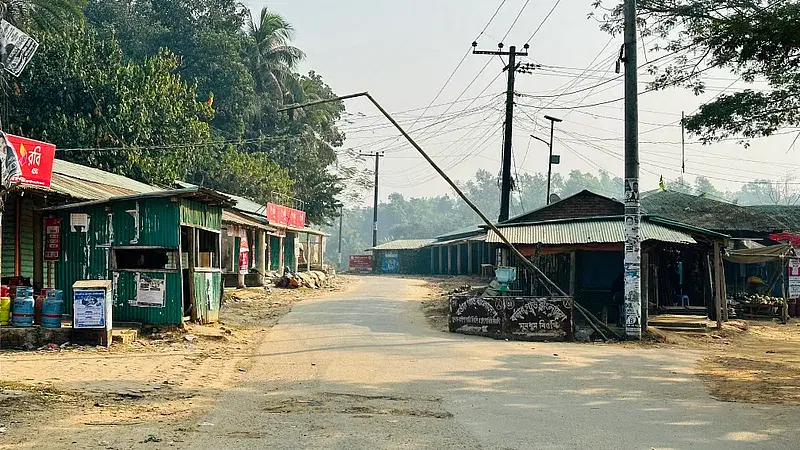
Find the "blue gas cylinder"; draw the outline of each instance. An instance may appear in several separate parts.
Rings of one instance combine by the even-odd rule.
[[[64,305],[63,302],[63,293],[61,290],[51,289],[46,290],[46,296],[42,308],[41,326],[44,328],[60,328]]]
[[[20,286],[16,288],[16,295],[13,302],[12,315],[12,326],[17,327],[29,327],[33,325],[35,301],[33,295],[33,287],[28,287]]]

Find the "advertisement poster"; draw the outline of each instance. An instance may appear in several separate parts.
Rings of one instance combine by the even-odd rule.
[[[44,222],[45,228],[45,238],[44,261],[56,261],[60,260],[61,246],[61,218],[46,218]]]
[[[56,148],[55,145],[22,137],[8,134],[8,141],[14,149],[18,160],[21,172],[20,176],[11,180],[14,182],[18,182],[22,184],[43,187],[50,187]]]
[[[247,273],[249,270],[249,245],[246,237],[240,237],[239,260],[239,267],[240,273]]]
[[[137,286],[136,306],[151,307],[163,307],[165,300],[165,279],[160,279],[152,278],[145,275],[138,275]]]
[[[2,35],[2,41],[7,53],[5,65],[5,70],[18,78],[25,68],[31,60],[39,47],[39,43],[33,38],[4,19],[0,23],[0,32]]]
[[[299,228],[305,227],[306,221],[306,213],[303,211],[272,203],[267,203],[267,220],[272,224],[283,225]]]
[[[74,290],[74,327],[77,329],[83,329],[106,328],[106,305],[105,290],[100,289],[96,290]]]
[[[788,298],[792,299],[796,299],[800,298],[800,258],[793,258],[789,260],[788,269]]]

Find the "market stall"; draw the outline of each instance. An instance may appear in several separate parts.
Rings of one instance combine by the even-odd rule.
[[[728,289],[728,307],[735,312],[736,317],[751,318],[779,318],[785,322],[789,316],[797,316],[796,300],[797,294],[794,287],[794,277],[790,271],[798,262],[796,249],[789,243],[770,246],[729,251],[725,257],[726,261],[735,264],[738,269],[729,273],[727,281]]]

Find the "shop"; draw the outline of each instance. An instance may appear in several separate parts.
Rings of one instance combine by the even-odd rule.
[[[728,305],[735,313],[737,317],[748,318],[778,318],[785,321],[788,315],[794,317],[800,315],[796,306],[797,299],[800,295],[800,261],[796,250],[790,242],[775,245],[730,251],[724,258],[730,269],[726,271],[727,299]]]
[[[229,198],[211,190],[195,187],[190,188],[116,197],[44,209],[45,217],[60,220],[61,243],[60,254],[56,262],[56,288],[64,290],[64,299],[73,299],[72,285],[79,280],[102,279],[112,280],[114,321],[156,324],[178,324],[189,320],[205,323],[218,320],[222,287],[221,248],[222,208],[231,204]],[[65,313],[72,314],[71,301],[65,301]]]

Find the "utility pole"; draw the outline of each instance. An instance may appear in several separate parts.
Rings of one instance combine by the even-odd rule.
[[[624,127],[625,147],[625,214],[624,218],[625,242],[624,273],[625,334],[630,339],[641,339],[642,325],[646,326],[647,304],[642,302],[641,289],[641,246],[640,223],[639,170],[638,139],[638,89],[637,58],[637,9],[636,0],[624,0],[624,41],[625,123]]]
[[[373,214],[373,234],[372,245],[373,247],[377,246],[378,217],[378,191],[379,169],[379,159],[384,156],[384,152],[377,152],[370,154],[360,154],[360,156],[369,157],[375,157],[375,166],[374,191]]]
[[[682,133],[681,139],[682,161],[682,173],[685,173],[685,127],[684,123],[685,115],[683,111],[682,110],[681,127],[681,135]]]
[[[340,218],[339,222],[338,245],[338,270],[342,272],[342,241],[343,219],[343,206],[340,206]]]
[[[545,115],[545,119],[549,120],[551,123],[551,129],[549,147],[548,173],[547,190],[547,194],[546,203],[548,206],[551,202],[550,200],[551,192],[551,182],[553,159],[553,149],[554,127],[555,122],[562,122],[562,120],[551,116]],[[560,163],[560,157],[559,160]]]
[[[513,128],[513,118],[514,96],[515,74],[520,67],[516,62],[516,56],[527,56],[529,45],[525,43],[523,52],[516,52],[516,46],[510,46],[508,51],[502,51],[504,45],[500,43],[497,51],[483,51],[477,50],[477,42],[472,42],[473,54],[499,56],[508,56],[509,60],[508,65],[503,69],[508,71],[507,77],[506,110],[504,128],[504,140],[501,185],[501,204],[499,218],[500,223],[509,218],[510,204],[510,196],[512,188],[512,176],[511,176]]]

